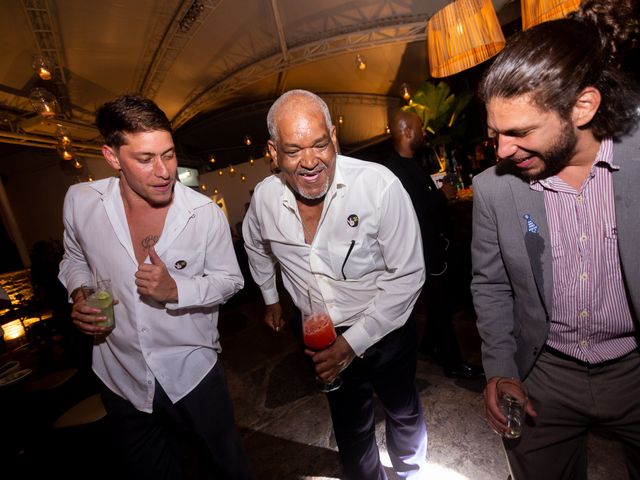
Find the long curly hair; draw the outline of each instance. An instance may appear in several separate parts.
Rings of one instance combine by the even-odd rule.
[[[632,131],[640,118],[640,93],[637,85],[622,69],[629,55],[638,44],[640,36],[640,20],[638,0],[584,0],[577,12],[567,18],[543,23],[516,35],[496,58],[483,77],[478,91],[484,103],[495,97],[510,98],[528,94],[538,107],[555,111],[563,118],[568,119],[580,93],[588,86],[596,87],[601,95],[601,106],[588,126],[597,140],[609,137],[617,139]]]

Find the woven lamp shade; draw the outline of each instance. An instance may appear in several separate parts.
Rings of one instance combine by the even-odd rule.
[[[505,46],[505,40],[491,0],[456,0],[434,14],[430,19],[427,26],[427,46],[431,77],[446,77],[472,67],[490,58],[499,52]]]
[[[551,20],[561,18],[578,9],[581,0],[521,0],[522,27],[524,31],[538,24]]]

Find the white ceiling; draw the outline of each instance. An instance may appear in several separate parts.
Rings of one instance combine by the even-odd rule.
[[[445,0],[128,0],[1,0],[0,5],[0,141],[31,145],[51,136],[56,128],[35,118],[27,96],[35,85],[54,90],[65,109],[56,120],[68,126],[80,149],[100,141],[91,126],[95,107],[123,92],[137,91],[154,99],[174,123],[177,141],[184,143],[184,158],[195,161],[210,151],[229,152],[241,144],[243,133],[251,133],[259,144],[265,142],[264,114],[270,102],[285,90],[302,87],[324,95],[333,111],[345,115],[344,143],[354,145],[366,142],[383,132],[385,111],[398,106],[400,86],[404,81],[414,87],[428,78],[424,28],[428,17],[449,2]],[[44,50],[57,63],[54,80],[47,82],[38,79],[31,67],[32,55]],[[180,23],[194,3],[203,7],[189,31],[181,32]],[[513,10],[513,0],[494,0],[496,11]],[[356,52],[365,56],[368,69],[359,72],[355,67]]]

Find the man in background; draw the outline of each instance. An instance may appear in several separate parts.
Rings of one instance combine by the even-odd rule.
[[[399,111],[394,116],[390,124],[393,147],[392,152],[381,163],[390,169],[398,178],[409,195],[417,216],[420,227],[427,276],[425,286],[422,292],[427,320],[420,346],[422,352],[430,354],[435,361],[441,364],[446,376],[460,378],[477,378],[483,375],[481,367],[464,363],[453,327],[453,317],[454,299],[451,295],[451,272],[448,266],[448,247],[450,243],[451,221],[447,199],[442,191],[438,189],[432,179],[419,164],[416,155],[424,144],[424,135],[421,121],[418,115],[412,112]]]

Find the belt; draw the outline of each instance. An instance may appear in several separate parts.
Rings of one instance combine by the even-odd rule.
[[[592,363],[577,359],[567,354],[553,348],[545,344],[544,350],[554,356],[560,358],[564,360],[570,361],[578,365],[588,368],[598,368],[617,363],[619,361],[632,354],[635,350],[632,351],[617,358],[613,359],[606,360],[602,362]]]

